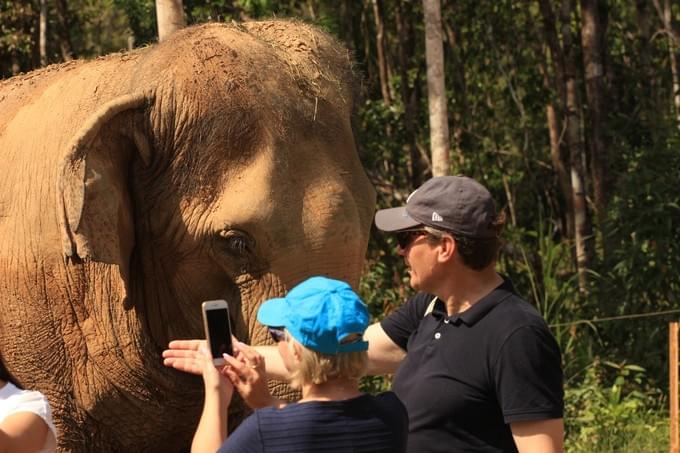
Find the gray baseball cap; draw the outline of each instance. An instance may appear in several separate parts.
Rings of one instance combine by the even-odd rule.
[[[495,205],[490,193],[484,186],[469,177],[461,176],[443,176],[430,179],[408,196],[406,206],[379,210],[375,216],[375,223],[378,229],[390,232],[412,229],[423,224],[436,229],[445,230],[471,238],[489,238],[496,237],[497,233],[492,224],[497,216]]]

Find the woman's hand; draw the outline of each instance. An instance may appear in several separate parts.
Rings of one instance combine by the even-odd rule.
[[[196,375],[202,375],[203,370],[202,363],[199,359],[199,348],[205,344],[205,340],[194,339],[190,340],[174,340],[170,342],[167,349],[163,351],[162,355],[164,365],[185,372]]]
[[[249,407],[255,409],[272,405],[280,406],[286,403],[273,397],[270,393],[267,385],[265,364],[264,357],[252,347],[240,342],[232,336],[232,343],[235,356],[223,355],[228,365],[221,370],[221,374],[226,375]],[[205,344],[205,340],[192,339],[194,340],[174,340],[169,343],[168,348],[162,354],[164,365],[181,371],[196,375],[204,375],[203,362],[200,357],[199,349]]]
[[[235,357],[225,354],[224,357],[228,364],[224,371],[226,375],[230,378],[231,382],[248,406],[254,409],[275,405],[280,406],[282,402],[272,396],[268,389],[264,357],[253,348],[233,338],[232,342],[235,353]]]
[[[185,372],[203,377],[206,392],[211,391],[218,391],[221,398],[227,398],[227,404],[229,403],[233,394],[233,386],[226,372],[229,365],[222,366],[218,368],[213,364],[211,354],[208,349],[206,341],[204,340],[192,339],[194,340],[174,340],[169,343],[168,348],[162,352],[164,365]]]
[[[224,405],[228,407],[233,396],[234,387],[230,379],[227,374],[230,365],[215,366],[213,363],[213,357],[206,345],[201,345],[198,350],[196,359],[201,367],[201,373],[203,378],[206,395],[206,399],[211,396],[215,396],[219,397]]]

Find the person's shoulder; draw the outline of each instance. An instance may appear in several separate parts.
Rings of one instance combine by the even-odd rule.
[[[503,321],[503,324],[516,327],[521,326],[532,326],[541,327],[546,326],[544,319],[536,308],[529,302],[517,293],[508,279],[500,287],[495,290],[496,296],[502,299],[501,301],[492,312],[496,319]]]
[[[385,391],[371,396],[377,401],[390,403],[395,402],[401,403],[401,401],[393,391]]]
[[[374,396],[374,403],[382,407],[395,412],[395,414],[402,412],[406,415],[406,408],[402,401],[398,397],[394,392],[390,391],[386,391],[381,393]]]

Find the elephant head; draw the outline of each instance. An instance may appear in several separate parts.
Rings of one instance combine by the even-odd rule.
[[[187,441],[195,425],[200,398],[200,380],[163,368],[159,354],[170,339],[202,336],[200,305],[202,301],[223,298],[229,302],[236,337],[257,344],[267,341],[263,330],[256,325],[255,313],[261,301],[279,295],[310,275],[325,275],[358,284],[376,196],[358,160],[351,119],[355,94],[348,52],[322,31],[299,23],[273,21],[240,25],[214,24],[183,30],[158,46],[138,51],[118,69],[126,75],[116,78],[115,71],[99,76],[100,88],[108,76],[115,85],[102,88],[100,105],[79,120],[57,162],[53,178],[57,224],[54,247],[65,260],[55,279],[62,281],[61,296],[71,302],[52,312],[62,320],[63,352],[70,373],[68,391],[54,391],[60,426],[71,437],[61,443],[63,448],[77,450],[117,448],[169,451]],[[38,387],[60,387],[57,383],[47,385],[17,364],[21,355],[13,351],[18,374]],[[83,426],[95,433],[89,441],[82,433]],[[59,398],[72,398],[66,405]]]

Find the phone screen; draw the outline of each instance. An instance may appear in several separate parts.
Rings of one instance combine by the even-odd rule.
[[[205,310],[208,326],[211,351],[213,358],[222,358],[222,354],[225,353],[233,355],[231,339],[230,325],[228,317],[228,310],[224,309]]]

